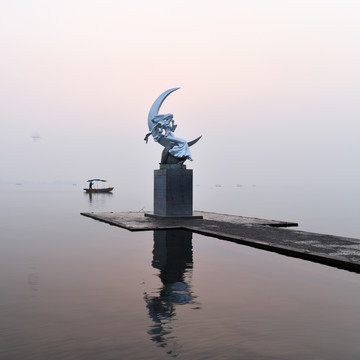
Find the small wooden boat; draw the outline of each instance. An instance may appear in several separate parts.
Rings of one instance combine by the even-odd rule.
[[[110,187],[106,188],[92,189],[88,189],[84,188],[84,190],[88,193],[95,193],[110,192],[112,191],[114,187]]]
[[[86,182],[89,182],[89,186],[88,188],[84,188],[83,190],[88,193],[106,193],[110,192],[115,188],[113,187],[99,187],[98,183],[101,182],[107,182],[107,180],[97,179],[91,179]]]

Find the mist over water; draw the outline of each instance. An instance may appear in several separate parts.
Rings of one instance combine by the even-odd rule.
[[[235,186],[208,187],[204,189],[200,186],[194,188],[194,195],[195,203],[199,210],[204,210],[222,213],[228,213],[237,215],[296,222],[300,225],[295,229],[313,232],[356,238],[360,238],[360,228],[358,224],[358,215],[360,211],[360,206],[358,200],[360,196],[360,191],[358,187],[296,186],[245,185],[241,187]]]
[[[357,359],[359,352],[359,275],[194,234],[154,233],[133,233],[79,216],[81,211],[151,211],[153,207],[153,170],[158,167],[162,148],[154,141],[144,142],[150,105],[163,91],[175,87],[181,88],[164,101],[160,113],[172,113],[177,127],[175,135],[188,141],[202,135],[202,139],[190,149],[194,160],[186,165],[194,171],[194,210],[298,222],[300,230],[360,238],[358,219],[360,213],[359,120],[360,66],[360,3],[352,0],[270,1],[173,1],[17,0],[0,2],[1,81],[0,134],[0,359],[166,359],[174,357],[188,359]],[[97,177],[106,178],[115,189],[113,194],[84,195],[81,182]]]

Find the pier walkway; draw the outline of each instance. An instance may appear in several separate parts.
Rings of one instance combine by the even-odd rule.
[[[200,234],[234,242],[290,256],[304,259],[360,273],[360,239],[356,239],[330,235],[287,229],[285,227],[297,226],[297,223],[262,219],[214,213],[194,211],[193,216],[202,216],[202,219],[170,218],[157,218],[145,216],[144,212],[124,212],[80,213],[85,216],[133,231],[165,230],[180,229],[191,231]]]

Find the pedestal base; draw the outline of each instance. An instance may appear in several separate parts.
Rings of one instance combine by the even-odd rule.
[[[193,171],[189,169],[186,169],[186,166],[182,164],[161,164],[159,169],[154,171],[154,210],[153,217],[193,217]]]

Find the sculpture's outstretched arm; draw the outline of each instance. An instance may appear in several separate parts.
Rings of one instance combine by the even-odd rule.
[[[146,134],[144,140],[144,142],[145,140],[147,144],[148,142],[148,140],[149,136],[153,133],[150,132]]]

